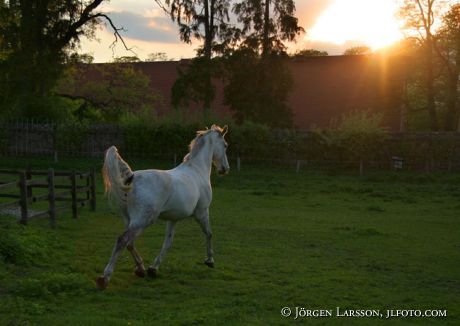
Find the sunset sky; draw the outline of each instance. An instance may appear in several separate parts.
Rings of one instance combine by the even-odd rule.
[[[344,50],[352,46],[361,45],[367,45],[374,49],[380,48],[390,44],[401,38],[402,34],[399,29],[400,25],[395,16],[398,6],[398,0],[296,0],[297,14],[301,25],[306,30],[305,34],[300,36],[295,44],[289,44],[289,51],[294,53],[296,49],[313,48],[327,51],[331,54],[342,54]],[[127,31],[122,33],[126,42],[142,60],[150,53],[165,52],[169,58],[179,59],[194,57],[197,43],[189,45],[180,42],[177,27],[152,0],[113,0],[103,6],[103,11],[108,13],[118,27],[124,27]],[[97,34],[99,41],[83,40],[81,52],[93,54],[96,62],[112,61],[113,57],[112,50],[108,47],[114,40],[113,34],[109,29],[101,28]],[[115,56],[134,55],[124,50],[120,43],[115,49]]]

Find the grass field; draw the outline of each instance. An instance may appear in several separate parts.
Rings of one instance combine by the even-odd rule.
[[[49,229],[47,220],[31,221],[28,227],[17,225],[11,217],[1,216],[0,224],[0,325],[18,324],[59,325],[203,325],[267,325],[307,323],[351,325],[460,324],[460,174],[441,175],[378,173],[361,178],[350,175],[321,174],[305,171],[298,175],[283,168],[254,166],[222,178],[213,177],[214,199],[211,209],[216,268],[211,270],[202,263],[205,256],[205,240],[198,225],[192,219],[178,224],[173,246],[162,265],[157,279],[139,279],[133,273],[134,263],[126,250],[121,254],[109,287],[104,291],[96,290],[94,281],[106,264],[116,238],[123,230],[122,222],[110,210],[103,197],[101,184],[98,190],[98,207],[95,213],[82,209],[79,220],[72,220],[69,213],[59,217],[56,230]],[[447,318],[352,318],[340,317],[295,319],[295,307],[332,310],[335,316],[336,307],[343,309],[375,309],[386,315],[386,309],[438,309],[447,311]],[[160,222],[147,230],[137,241],[137,246],[146,264],[150,264],[160,248],[163,239],[164,223]],[[156,162],[131,161],[134,168],[166,167]],[[27,164],[27,160],[3,159],[2,166],[15,167]],[[45,160],[33,160],[33,166],[45,168],[53,164]],[[282,307],[291,307],[293,315],[287,318],[280,316]],[[74,167],[75,159],[58,163],[61,168]],[[80,167],[97,166],[99,162],[86,160],[79,163]]]

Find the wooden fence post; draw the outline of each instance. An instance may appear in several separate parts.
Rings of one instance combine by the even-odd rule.
[[[27,193],[28,195],[27,182],[26,173],[22,171],[21,173],[20,171],[20,179],[19,183],[20,191],[20,198],[21,212],[21,216],[20,223],[24,225],[27,225],[28,215],[28,198]]]
[[[32,179],[31,169],[30,166],[28,166],[25,172],[27,182],[28,181]],[[27,197],[30,198],[33,196],[32,191],[32,187],[31,185],[27,185]]]
[[[89,173],[89,175],[85,177],[85,184],[87,189],[85,193],[86,195],[86,199],[89,204],[91,201],[91,188],[90,190],[91,185],[90,180],[91,180],[91,176]]]
[[[73,218],[77,218],[77,196],[76,177],[76,173],[73,169],[70,177],[71,179],[71,189],[72,207],[72,216]]]
[[[296,169],[296,173],[299,174],[301,165],[301,161],[299,160],[297,160]]]
[[[96,182],[95,171],[93,167],[90,172],[90,187],[91,197],[90,202],[91,210],[94,211],[96,210]]]
[[[239,155],[237,158],[237,171],[240,172],[241,165],[241,161]]]
[[[50,224],[52,228],[55,228],[56,224],[56,217],[55,194],[54,169],[50,168],[48,171],[48,194],[49,208]]]

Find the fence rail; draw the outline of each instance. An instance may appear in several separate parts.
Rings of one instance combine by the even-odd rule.
[[[49,217],[51,226],[55,228],[56,224],[57,213],[66,210],[71,209],[73,218],[78,218],[78,207],[89,206],[93,212],[96,208],[96,186],[95,171],[85,172],[69,171],[56,171],[52,169],[45,171],[26,169],[28,170],[0,170],[0,176],[17,179],[14,181],[0,182],[0,198],[6,198],[15,199],[11,201],[0,202],[0,210],[20,206],[20,223],[26,225],[29,219],[41,217]],[[41,211],[31,211],[31,205],[41,201],[48,201],[48,209]],[[37,194],[33,189],[42,189],[47,190],[43,193]],[[70,207],[68,204],[56,206],[57,201],[71,203]],[[55,192],[58,189],[66,189],[63,191]],[[82,193],[84,194],[84,198],[78,195]]]
[[[460,171],[460,132],[443,132],[389,133],[386,138],[372,147],[371,154],[364,157],[350,156],[350,148],[340,149],[339,146],[319,142],[317,134],[307,131],[297,131],[293,134],[283,131],[274,131],[263,142],[257,137],[248,137],[236,141],[231,131],[228,136],[230,144],[228,152],[229,158],[235,158],[238,170],[246,163],[252,161],[267,162],[278,160],[287,164],[294,162],[294,171],[301,171],[307,166],[349,168],[356,168],[361,171],[371,168],[376,168],[386,170],[393,169],[392,157],[402,158],[402,169],[425,171]],[[56,162],[59,157],[102,157],[105,150],[115,144],[126,158],[152,158],[170,161],[177,165],[187,152],[187,145],[195,133],[189,131],[187,126],[175,128],[173,134],[165,128],[138,130],[133,135],[131,130],[115,125],[101,124],[86,126],[69,126],[52,123],[38,123],[28,120],[0,125],[0,153],[6,156],[52,156]],[[152,139],[156,139],[155,146],[150,144]],[[343,150],[349,150],[345,155]],[[47,175],[42,170],[41,175]],[[60,172],[55,172],[57,177]]]

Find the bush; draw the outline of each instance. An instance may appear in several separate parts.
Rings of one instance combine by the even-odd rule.
[[[381,115],[361,111],[347,114],[332,124],[332,128],[314,130],[308,133],[299,133],[290,129],[273,129],[264,124],[247,121],[240,125],[224,122],[220,119],[215,119],[219,125],[229,124],[229,132],[226,138],[229,144],[228,157],[239,156],[246,159],[305,160],[327,163],[339,163],[342,167],[344,162],[378,162],[379,166],[388,167],[392,156],[399,156],[403,158],[405,167],[413,166],[417,168],[455,166],[455,161],[459,159],[460,151],[458,136],[454,134],[450,135],[420,135],[402,134],[390,135],[380,127]],[[56,125],[55,133],[50,132],[43,137],[55,138],[55,148],[58,152],[66,154],[92,153],[98,155],[110,145],[117,145],[124,156],[149,156],[160,157],[170,160],[175,153],[179,159],[188,152],[188,145],[198,131],[206,128],[201,118],[187,116],[179,111],[169,117],[157,119],[147,111],[140,115],[126,114],[119,125],[92,125],[81,122],[69,122]],[[0,147],[8,151],[9,144],[6,137],[0,140]],[[6,136],[13,134],[8,128],[4,128]],[[207,123],[208,127],[213,123]]]
[[[313,131],[316,135],[315,139],[319,142],[320,147],[325,147],[328,151],[336,154],[335,160],[345,159],[353,161],[358,160],[369,160],[376,159],[380,152],[387,135],[385,131],[380,126],[382,116],[378,114],[374,114],[364,111],[357,111],[343,115],[339,121],[333,122],[332,129]]]

